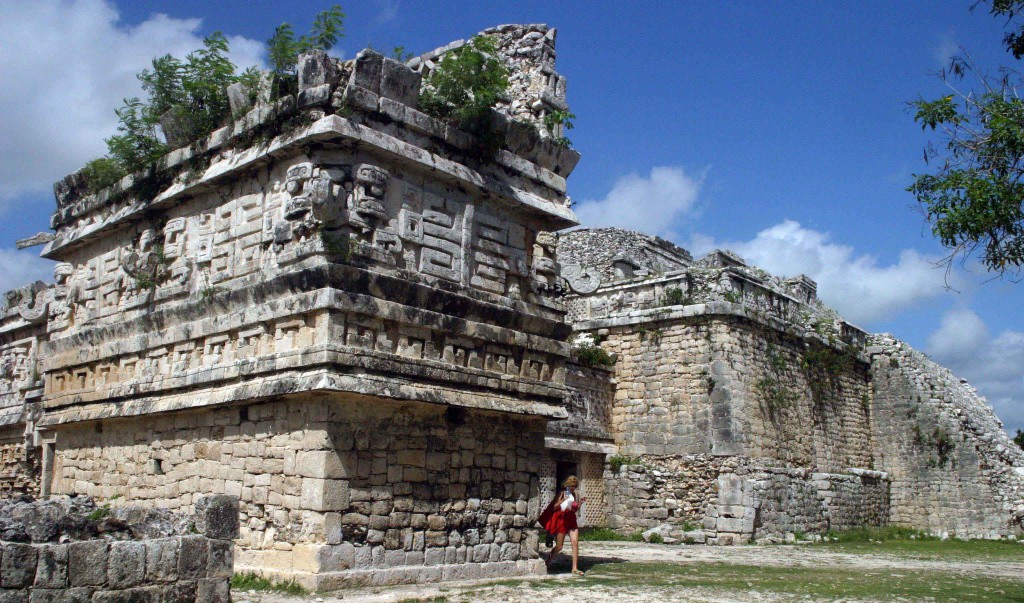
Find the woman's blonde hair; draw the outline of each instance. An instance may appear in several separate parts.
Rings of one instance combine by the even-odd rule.
[[[577,477],[573,475],[571,475],[565,479],[561,487],[565,488],[574,487],[574,488],[579,487],[579,481]]]

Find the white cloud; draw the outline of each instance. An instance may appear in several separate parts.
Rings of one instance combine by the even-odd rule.
[[[381,24],[393,20],[397,15],[399,7],[399,0],[377,0],[379,11],[374,20],[379,24]]]
[[[935,59],[942,68],[948,67],[952,58],[959,53],[960,47],[952,33],[948,32],[943,35],[941,42],[933,49],[933,55]]]
[[[125,97],[142,95],[136,74],[148,66],[152,58],[168,53],[181,57],[201,46],[200,19],[177,19],[158,14],[133,27],[120,23],[116,7],[104,0],[37,0],[30,2],[0,2],[0,20],[5,26],[0,42],[0,106],[0,200],[49,190],[53,182],[106,152],[103,140],[115,132],[116,122],[114,111]],[[241,67],[262,63],[263,43],[237,36],[229,38],[232,60]]]
[[[944,316],[938,329],[929,338],[927,352],[938,362],[946,366],[959,376],[965,378],[985,396],[1011,433],[1018,428],[1024,428],[1024,332],[1006,330],[993,337],[985,324],[978,315],[968,309],[953,309]]]
[[[672,225],[676,219],[693,211],[705,174],[695,177],[689,176],[681,167],[654,167],[646,177],[633,173],[619,178],[604,199],[582,201],[573,208],[582,224],[588,227],[601,227],[612,226],[641,231],[646,233],[670,237]]]
[[[54,262],[39,257],[32,251],[8,249],[0,248],[0,293],[19,287],[27,285],[37,280],[52,282]]]
[[[910,249],[902,251],[896,264],[880,265],[877,258],[869,254],[855,255],[853,247],[830,242],[828,234],[802,227],[798,222],[787,220],[759,232],[752,241],[717,244],[706,237],[695,237],[693,244],[697,253],[715,246],[733,250],[753,264],[777,275],[788,276],[804,274],[817,281],[819,297],[854,323],[864,323],[884,318],[913,306],[922,300],[939,295],[945,290],[945,271],[934,267],[935,260]]]

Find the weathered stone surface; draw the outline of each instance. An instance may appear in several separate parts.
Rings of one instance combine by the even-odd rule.
[[[144,581],[146,565],[146,547],[144,543],[134,542],[114,542],[110,544],[107,573],[109,585],[114,588],[127,588],[139,585]]]
[[[2,548],[2,555],[0,555],[0,587],[7,588],[24,588],[32,585],[35,579],[38,554],[38,550],[34,547],[27,544],[5,543]]]
[[[206,577],[209,552],[209,544],[205,538],[198,536],[180,538],[178,573],[178,580],[194,580]]]
[[[196,504],[196,529],[208,537],[214,539],[233,539],[238,537],[239,531],[239,499],[235,496],[224,495],[203,496]]]
[[[68,544],[68,570],[69,582],[71,586],[92,586],[101,585],[106,583],[108,562],[108,544],[104,541],[87,541]]]
[[[66,587],[68,583],[68,545],[49,545],[38,548],[38,561],[34,583],[35,587],[40,588],[53,589]]]
[[[330,85],[337,81],[337,72],[333,59],[321,50],[314,50],[303,54],[298,57],[296,67],[300,91],[324,85]]]

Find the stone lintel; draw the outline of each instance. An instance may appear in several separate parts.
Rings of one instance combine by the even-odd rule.
[[[532,401],[519,398],[496,395],[492,392],[459,391],[434,385],[409,382],[392,376],[341,373],[326,368],[312,371],[292,372],[254,379],[206,390],[138,397],[120,402],[98,402],[91,404],[49,409],[37,426],[44,428],[53,428],[66,424],[205,408],[230,404],[263,402],[278,398],[300,395],[329,395],[334,394],[355,395],[367,400],[382,399],[436,403],[487,411],[534,416],[547,419],[563,419],[567,417],[565,409],[555,401]]]
[[[545,447],[551,449],[602,454],[614,454],[618,451],[618,447],[611,440],[600,440],[588,438],[582,438],[560,437],[549,435],[545,435]]]

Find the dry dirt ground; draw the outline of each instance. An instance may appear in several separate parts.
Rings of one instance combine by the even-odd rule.
[[[846,552],[815,546],[752,546],[718,547],[657,545],[627,542],[581,542],[581,567],[588,573],[583,578],[569,575],[567,558],[553,564],[551,575],[493,581],[478,581],[353,590],[296,597],[270,593],[234,592],[235,603],[379,602],[486,603],[536,601],[548,603],[684,601],[710,603],[808,601],[1024,601],[1024,545],[1007,545],[1009,553],[972,559],[954,555],[929,556],[886,551]]]

